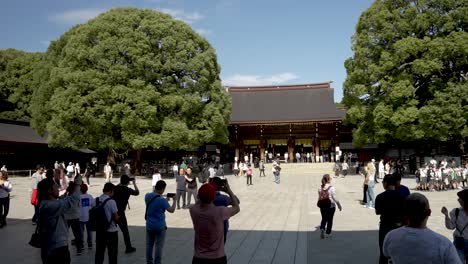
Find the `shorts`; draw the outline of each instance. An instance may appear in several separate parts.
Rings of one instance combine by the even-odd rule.
[[[422,177],[420,180],[421,185],[422,184],[426,184],[427,182],[427,178],[426,177]]]

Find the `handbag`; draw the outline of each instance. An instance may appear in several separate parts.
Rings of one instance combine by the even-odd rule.
[[[40,236],[39,229],[39,223],[36,227],[35,231],[31,236],[29,243],[29,245],[30,245],[35,248],[41,248]]]
[[[38,205],[37,190],[38,189],[34,189],[32,190],[31,199],[31,205],[36,206]]]

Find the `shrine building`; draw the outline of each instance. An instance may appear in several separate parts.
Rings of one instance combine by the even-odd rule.
[[[340,142],[340,127],[346,113],[345,109],[337,108],[334,101],[334,91],[330,82],[321,83],[289,85],[226,87],[232,99],[232,109],[229,128],[231,145],[235,152],[236,157],[252,153],[263,160],[266,153],[270,152],[276,157],[279,153],[280,159],[284,159],[284,153],[288,151],[289,161],[293,161],[296,153],[309,153],[316,156],[322,156],[325,161],[333,161]]]

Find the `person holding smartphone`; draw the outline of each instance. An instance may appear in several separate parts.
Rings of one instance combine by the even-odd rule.
[[[165,220],[165,212],[174,213],[176,203],[174,198],[176,194],[172,193],[167,193],[167,199],[162,196],[165,191],[166,185],[165,181],[160,180],[156,183],[154,191],[145,195],[146,213],[145,212],[146,226],[146,259],[148,264],[152,263],[157,264],[161,263],[162,252],[165,240],[167,226]],[[169,205],[168,201],[172,199],[172,205]],[[153,249],[155,246],[154,255],[153,253]]]

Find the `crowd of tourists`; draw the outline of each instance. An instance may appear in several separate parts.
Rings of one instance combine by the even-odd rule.
[[[108,263],[117,263],[118,249],[118,230],[122,230],[125,246],[125,253],[129,254],[137,250],[132,246],[125,212],[129,205],[129,198],[140,194],[136,178],[130,176],[130,171],[124,171],[119,184],[115,185],[107,178],[100,196],[95,198],[88,192],[89,180],[85,183],[79,170],[70,170],[59,163],[53,169],[45,170],[43,166],[39,166],[31,178],[31,203],[34,207],[33,224],[38,225],[29,244],[41,248],[41,256],[43,263],[71,263],[71,257],[68,245],[68,233],[71,228],[73,236],[72,245],[76,246],[76,254],[80,256],[85,248],[85,240],[89,249],[95,248],[95,263],[103,263],[106,250],[108,255]],[[176,192],[164,195],[167,185],[156,168],[153,174],[153,190],[144,196],[146,208],[144,217],[146,221],[146,263],[161,263],[167,227],[165,219],[165,212],[174,213],[176,209],[189,209],[195,233],[194,252],[192,263],[227,263],[224,247],[229,226],[228,219],[240,211],[239,200],[234,194],[226,180],[216,176],[210,177],[209,182],[203,184],[199,187],[191,168],[182,163],[176,177]],[[0,180],[0,204],[4,205],[2,197],[9,194],[12,188],[6,175],[2,173]],[[2,227],[4,221],[0,221]],[[95,231],[95,239],[92,231]]]
[[[447,159],[444,159],[439,162],[433,158],[430,162],[426,164],[417,170],[415,175],[416,177],[416,189],[423,191],[442,191],[454,189],[461,189],[467,186],[468,167],[468,163],[463,166],[461,164],[457,164],[455,160],[447,161]]]

